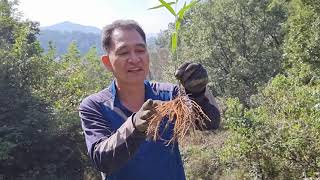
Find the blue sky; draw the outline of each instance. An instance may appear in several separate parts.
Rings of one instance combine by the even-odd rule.
[[[65,21],[69,21],[80,24],[94,26],[100,28],[108,24],[117,19],[134,19],[142,26],[147,33],[157,33],[168,28],[167,27],[168,23],[174,21],[174,17],[164,9],[151,10],[147,10],[148,8],[161,4],[156,0],[21,0],[18,8],[23,14],[24,17],[34,21],[40,22],[40,26],[48,26]],[[183,4],[185,0],[180,0],[178,8]],[[190,0],[186,1],[190,3]]]

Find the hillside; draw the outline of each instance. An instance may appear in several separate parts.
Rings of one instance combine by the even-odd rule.
[[[64,32],[72,32],[76,31],[78,32],[89,33],[100,34],[101,31],[102,30],[96,27],[91,26],[87,26],[70,22],[69,21],[65,21],[63,22],[49,26],[40,27],[40,30],[50,30]]]
[[[56,47],[57,55],[65,54],[71,42],[75,41],[81,54],[85,54],[91,47],[96,47],[99,55],[103,54],[103,51],[101,47],[101,29],[91,26],[86,26],[66,21],[50,26],[40,27],[40,34],[38,35],[38,39],[42,48],[46,51],[48,50],[48,45],[50,41],[53,42],[54,46]],[[154,46],[154,39],[157,34],[147,34],[147,39],[149,46]]]
[[[54,46],[55,46],[57,51],[57,55],[65,54],[71,42],[75,41],[81,54],[85,54],[91,47],[97,47],[98,53],[102,55],[103,51],[100,46],[100,34],[101,30],[95,27],[89,26],[85,26],[69,22],[63,22],[50,26],[44,27],[40,27],[40,33],[38,39],[42,48],[47,52],[49,41],[53,42]]]

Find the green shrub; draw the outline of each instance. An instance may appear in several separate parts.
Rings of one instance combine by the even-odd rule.
[[[227,119],[226,123],[232,134],[221,154],[221,159],[226,162],[232,162],[237,164],[243,166],[247,173],[255,177],[268,178],[279,178],[283,179],[292,178],[316,177],[319,172],[320,166],[320,111],[318,107],[320,100],[320,84],[308,85],[310,84],[303,85],[293,78],[277,75],[261,93],[252,98],[253,103],[256,107],[249,109],[244,109],[237,99],[228,99],[227,104],[228,108],[225,115]]]

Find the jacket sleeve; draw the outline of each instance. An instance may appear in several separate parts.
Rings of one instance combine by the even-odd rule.
[[[209,117],[211,121],[206,120],[205,123],[206,126],[205,126],[203,130],[210,130],[219,128],[221,117],[219,107],[214,97],[208,87],[206,87],[205,91],[206,92],[201,95],[197,97],[192,97],[192,95],[191,94],[191,98],[201,107],[205,114]]]
[[[79,105],[79,114],[81,119],[82,127],[84,132],[86,143],[88,149],[89,155],[94,165],[99,171],[109,174],[122,167],[134,154],[137,150],[140,145],[145,139],[145,135],[137,130],[135,128],[132,121],[132,115],[121,125],[119,129],[113,130],[109,121],[103,117],[102,112],[102,105],[88,98],[87,98]]]

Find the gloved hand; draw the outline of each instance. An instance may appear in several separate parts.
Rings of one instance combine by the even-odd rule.
[[[186,90],[187,93],[190,93],[195,95],[203,92],[204,93],[206,86],[208,83],[208,75],[206,70],[201,64],[197,63],[185,63],[179,67],[176,71],[175,73],[175,77],[180,81],[182,85]]]
[[[145,132],[147,130],[148,126],[148,122],[150,119],[156,112],[155,108],[162,103],[162,101],[156,100],[154,100],[148,99],[142,106],[138,112],[134,115],[132,120],[133,122],[133,124],[137,130],[141,132]]]

